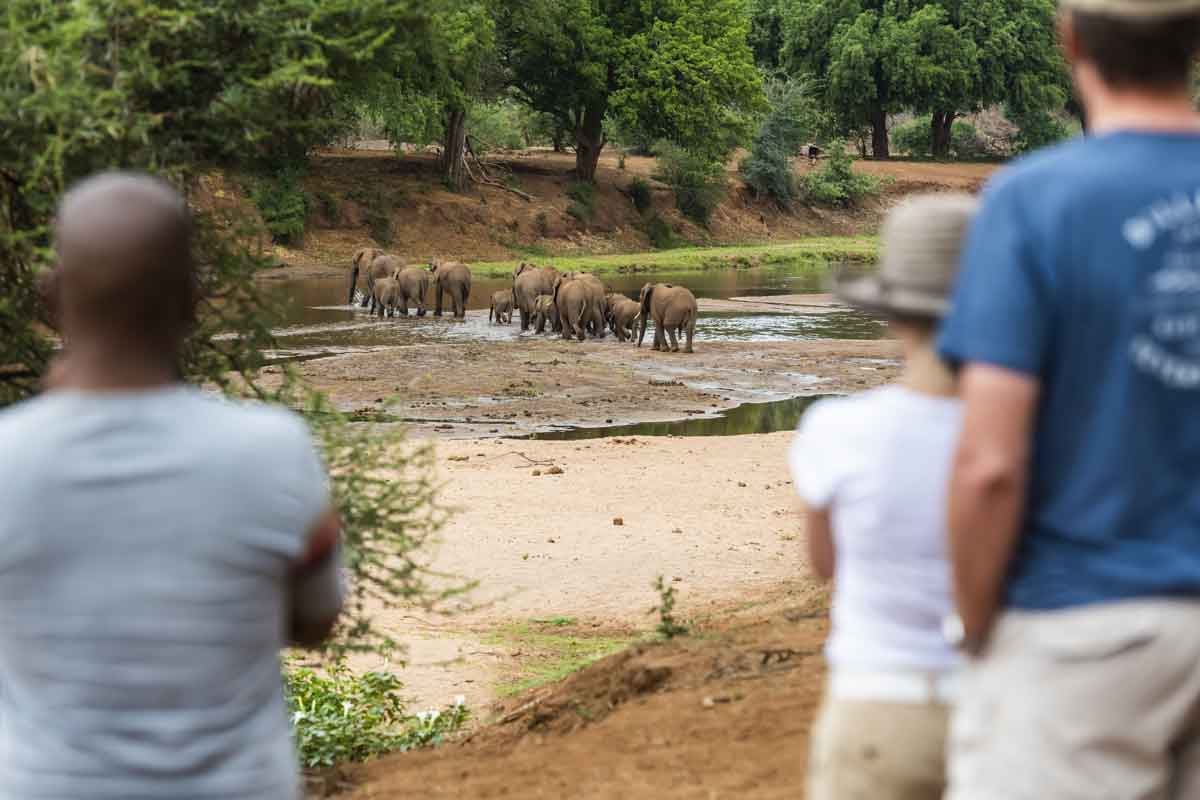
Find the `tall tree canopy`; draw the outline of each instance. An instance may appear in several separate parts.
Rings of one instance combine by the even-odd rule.
[[[1054,41],[1053,0],[781,0],[789,4],[783,18],[783,62],[793,73],[813,76],[826,108],[833,113],[843,134],[870,128],[874,156],[888,157],[887,115],[909,109],[932,113],[931,133],[934,155],[947,155],[951,126],[958,115],[1003,102],[1024,111],[1060,107],[1065,100],[1066,72]]]
[[[517,97],[534,109],[553,116],[575,136],[577,179],[594,181],[596,165],[605,143],[605,118],[611,114],[642,137],[664,137],[698,153],[724,152],[751,133],[753,115],[763,106],[761,82],[748,41],[749,19],[743,0],[649,0],[633,3],[622,0],[511,0],[498,11],[502,57]]]

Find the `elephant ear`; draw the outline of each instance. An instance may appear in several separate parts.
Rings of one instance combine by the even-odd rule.
[[[360,265],[367,252],[367,248],[362,248],[355,252],[352,259],[352,263],[355,268],[358,268]]]
[[[646,284],[643,288],[641,294],[641,301],[640,305],[641,309],[644,313],[648,313],[651,300],[655,287],[651,284]]]

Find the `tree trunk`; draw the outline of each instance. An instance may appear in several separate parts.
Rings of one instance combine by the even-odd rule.
[[[554,128],[553,139],[553,151],[556,153],[563,153],[563,139],[566,132],[561,126],[557,126]]]
[[[455,192],[465,189],[468,179],[465,161],[466,139],[466,112],[462,110],[452,110],[447,115],[441,164],[442,177],[446,185]]]
[[[886,113],[880,108],[872,111],[870,115],[870,121],[872,129],[872,154],[875,159],[885,160],[890,158],[889,138],[888,134]]]
[[[935,111],[931,118],[931,154],[936,159],[948,159],[950,155],[950,149],[952,134],[952,126],[958,114],[954,111]]]
[[[586,108],[575,130],[576,150],[576,179],[581,182],[594,183],[599,158],[605,143],[603,128],[604,107],[598,104]]]

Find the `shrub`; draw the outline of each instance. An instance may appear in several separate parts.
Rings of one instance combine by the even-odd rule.
[[[335,222],[340,212],[340,204],[336,197],[327,191],[321,190],[315,194],[317,205],[323,215],[328,219]]]
[[[567,191],[567,196],[573,201],[567,209],[567,213],[585,225],[591,221],[595,214],[595,205],[596,201],[595,190],[595,184],[580,182],[572,185]]]
[[[627,193],[631,201],[638,212],[643,214],[652,207],[652,191],[649,182],[642,178],[637,177],[632,180],[627,189]]]
[[[806,173],[801,179],[801,185],[808,200],[819,205],[845,207],[864,196],[878,193],[882,185],[880,179],[874,176],[855,172],[852,167],[852,161],[843,144],[839,142],[830,147],[828,160],[820,169]]]
[[[1068,139],[1072,132],[1058,119],[1047,111],[1036,111],[1017,113],[1009,111],[1010,120],[1019,127],[1019,131],[1013,142],[1014,153],[1026,153]]]
[[[341,661],[335,661],[321,674],[307,668],[285,669],[285,690],[300,759],[305,768],[327,767],[346,762],[362,761],[384,753],[436,745],[462,728],[470,714],[461,701],[447,709],[410,715],[400,694],[402,683],[391,673],[370,672],[355,674]]]
[[[544,211],[539,211],[535,218],[535,225],[540,236],[544,238],[549,235],[549,219],[548,214]]]
[[[378,243],[385,246],[390,245],[394,238],[391,223],[391,214],[394,204],[391,198],[384,191],[376,189],[371,191],[359,190],[351,193],[350,197],[360,203],[364,207],[365,218],[373,239]]]
[[[660,142],[656,148],[658,159],[658,170],[655,177],[670,186],[674,193],[677,207],[685,216],[699,224],[707,226],[712,214],[726,194],[727,179],[723,162],[683,148],[668,142]]]
[[[892,143],[897,150],[913,157],[928,158],[932,156],[931,126],[931,116],[925,115],[893,128],[890,135]],[[973,124],[962,119],[953,122],[951,129],[950,157],[957,160],[969,160],[979,158],[987,154],[987,146]]]
[[[652,246],[657,249],[669,249],[677,246],[678,242],[674,231],[666,220],[657,213],[652,213],[642,222],[642,229],[649,239]]]
[[[794,82],[776,82],[768,83],[767,92],[771,107],[752,143],[749,155],[739,165],[741,177],[757,196],[766,196],[783,205],[795,198],[797,191],[791,160],[804,142],[812,137],[819,125],[819,115],[804,85]]]
[[[274,241],[284,245],[299,243],[303,238],[309,206],[309,199],[301,187],[294,172],[285,170],[274,177],[260,180],[255,184],[251,197]]]
[[[926,158],[931,156],[931,117],[924,116],[896,126],[892,129],[890,136],[893,147],[899,151],[913,157]]]
[[[660,621],[656,627],[656,632],[665,639],[671,639],[685,635],[689,632],[687,627],[674,616],[674,608],[676,604],[675,588],[665,582],[664,577],[659,575],[652,587],[659,593],[659,605],[650,609],[650,613],[657,613]]]

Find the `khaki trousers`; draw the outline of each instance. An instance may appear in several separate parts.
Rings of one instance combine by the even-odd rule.
[[[1200,797],[1200,602],[1155,600],[1107,604],[1050,612],[1009,612],[1000,619],[984,655],[966,668],[952,724],[950,750],[951,800],[1195,800]]]
[[[950,707],[937,703],[906,703],[837,699],[827,695],[813,732],[807,783],[807,800],[941,800],[945,786],[945,751]]]

